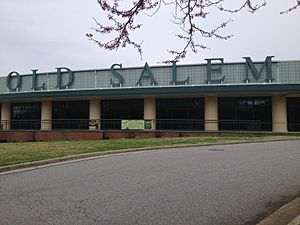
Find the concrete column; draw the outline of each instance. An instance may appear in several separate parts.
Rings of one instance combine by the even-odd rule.
[[[206,96],[205,99],[205,105],[204,103],[205,111],[204,119],[205,121],[205,131],[213,132],[217,132],[218,130],[218,97],[216,96]]]
[[[156,98],[154,97],[147,97],[149,98],[144,98],[144,120],[151,120],[151,129],[154,130],[156,129]]]
[[[272,99],[272,127],[273,132],[286,132],[288,131],[287,126],[287,110],[286,97],[284,96],[273,96]]]
[[[41,118],[41,130],[51,130],[52,128],[52,102],[50,101],[42,101]]]
[[[11,112],[11,104],[9,103],[2,103],[1,106],[1,126],[2,130],[10,130],[10,126]]]
[[[92,130],[101,129],[100,125],[101,115],[101,100],[99,99],[90,99],[90,106],[89,115],[90,123],[89,130]]]

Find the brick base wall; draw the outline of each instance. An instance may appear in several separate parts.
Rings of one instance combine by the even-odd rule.
[[[40,141],[63,140],[92,140],[111,139],[134,138],[144,138],[167,137],[176,137],[199,136],[215,134],[217,133],[194,132],[176,131],[0,131],[0,142],[8,142],[31,141]]]

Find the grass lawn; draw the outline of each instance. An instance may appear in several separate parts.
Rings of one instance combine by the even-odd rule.
[[[168,146],[184,144],[197,144],[220,143],[224,143],[241,141],[250,141],[273,140],[283,139],[300,138],[300,133],[294,133],[296,134],[276,135],[272,134],[248,135],[226,135],[195,137],[165,138],[141,139],[126,139],[108,140],[86,141],[59,141],[37,142],[22,142],[0,143],[0,166],[47,159],[73,155],[85,153],[98,152],[135,148],[159,146]]]

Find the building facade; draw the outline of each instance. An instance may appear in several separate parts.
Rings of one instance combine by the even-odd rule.
[[[143,67],[131,68],[122,68],[122,64],[113,64],[110,69],[96,70],[73,71],[68,68],[56,68],[56,72],[46,73],[41,73],[37,70],[32,70],[30,74],[21,75],[14,71],[0,78],[0,89],[1,131],[57,131],[61,130],[70,131],[140,130],[149,131],[192,131],[215,132],[226,131],[287,132],[300,131],[300,66],[300,61],[274,61],[272,56],[268,56],[264,61],[254,63],[250,57],[244,57],[243,62],[235,63],[225,63],[223,58],[206,59],[207,63],[194,65],[177,65],[175,61],[169,66],[161,66],[151,67],[146,63]]]

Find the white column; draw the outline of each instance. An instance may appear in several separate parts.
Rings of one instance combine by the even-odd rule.
[[[52,102],[50,101],[42,101],[41,119],[41,130],[51,130],[52,128]]]
[[[156,129],[156,98],[154,97],[146,97],[148,98],[144,98],[144,120],[151,120],[152,122],[152,124],[151,129],[154,130]]]
[[[284,96],[273,96],[272,99],[272,127],[273,132],[286,132],[288,131],[287,126],[287,110],[286,97]]]
[[[218,130],[218,97],[216,96],[206,96],[205,99],[205,103],[204,105],[205,109],[205,113],[204,117],[205,121],[205,131],[212,132],[217,132]]]
[[[11,112],[11,104],[9,103],[2,103],[1,106],[1,126],[3,130],[10,130],[10,126]]]
[[[101,112],[101,100],[99,99],[90,99],[90,107],[89,114],[90,124],[89,129],[91,130],[102,129],[100,128]]]

